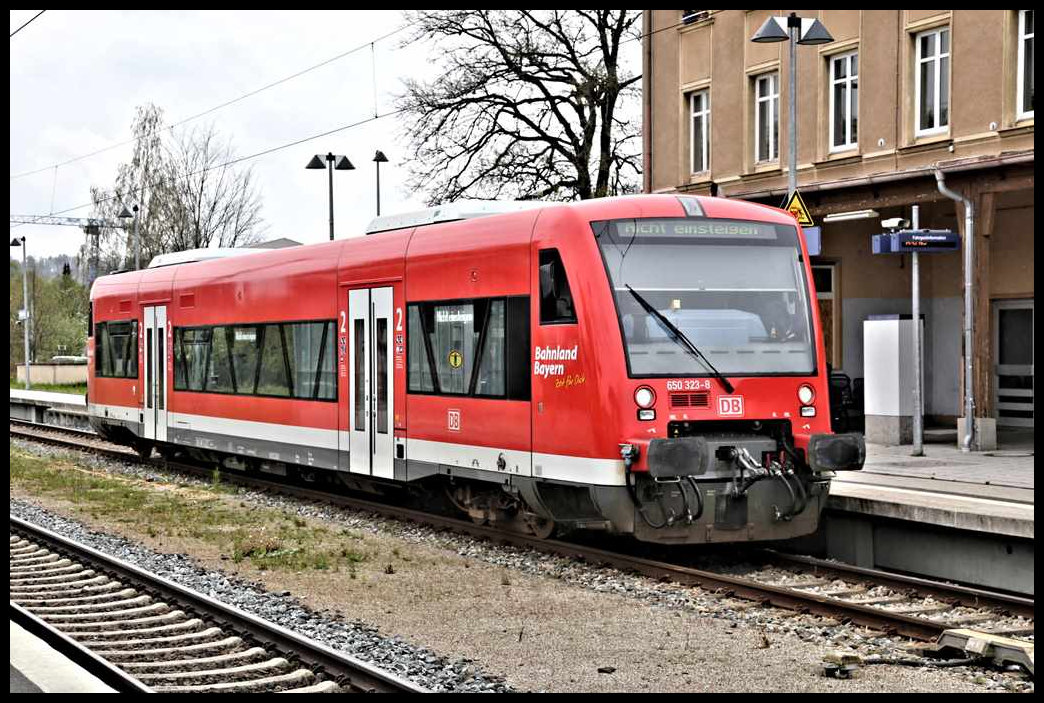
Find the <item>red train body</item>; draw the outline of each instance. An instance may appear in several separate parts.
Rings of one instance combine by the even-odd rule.
[[[861,468],[864,451],[860,437],[830,434],[826,362],[805,243],[791,216],[779,210],[727,199],[651,195],[542,206],[463,220],[402,227],[346,240],[99,277],[92,290],[91,371],[88,396],[93,425],[108,437],[151,451],[191,453],[241,468],[300,473],[334,472],[353,487],[381,491],[396,486],[440,486],[457,506],[483,521],[514,521],[540,535],[553,527],[604,528],[660,543],[694,543],[788,538],[815,531],[833,471]]]

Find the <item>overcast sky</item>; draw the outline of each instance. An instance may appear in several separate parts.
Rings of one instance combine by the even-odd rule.
[[[403,25],[399,11],[86,11],[48,10],[10,39],[10,175],[56,164],[129,139],[135,107],[150,102],[162,107],[169,125],[366,43],[365,49],[211,114],[192,124],[212,123],[242,157],[374,116],[374,83],[369,42]],[[346,154],[358,170],[334,173],[336,238],[359,235],[375,213],[375,149],[383,150],[391,161],[381,166],[382,213],[388,214],[423,207],[423,201],[404,192],[402,124],[393,116],[250,160],[262,197],[267,239],[287,237],[310,244],[328,239],[328,189],[326,173],[303,168],[315,153]],[[89,202],[89,186],[113,184],[117,165],[130,158],[131,143],[71,164],[9,181],[11,215],[55,214]],[[387,112],[404,76],[423,77],[430,64],[428,47],[398,48],[407,31],[375,44],[378,111]],[[12,229],[12,235],[26,235],[31,256],[75,254],[84,234],[75,227],[25,225]],[[39,11],[11,10],[11,32]],[[63,213],[72,217],[88,217],[89,206]]]

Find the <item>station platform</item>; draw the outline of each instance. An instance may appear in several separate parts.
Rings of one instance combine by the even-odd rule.
[[[10,621],[10,693],[116,693],[114,690],[16,623]]]
[[[42,423],[53,424],[78,429],[89,429],[86,399],[83,395],[19,389],[11,388],[10,393],[10,417]]]
[[[840,472],[832,483],[828,507],[839,511],[863,513],[957,529],[1029,539],[1034,537],[1034,483],[1032,430],[1008,431],[999,432],[999,449],[994,451],[962,453],[956,446],[956,432],[941,431],[926,437],[923,457],[910,456],[912,445],[892,446],[868,444],[866,464],[861,472]]]
[[[797,541],[792,547],[862,566],[950,580],[971,585],[1032,595],[1034,591],[1034,463],[1033,434],[1031,430],[999,431],[997,451],[962,453],[957,445],[955,430],[926,432],[923,456],[911,457],[912,446],[867,445],[867,458],[862,472],[840,472],[832,482],[821,529],[814,537]]]

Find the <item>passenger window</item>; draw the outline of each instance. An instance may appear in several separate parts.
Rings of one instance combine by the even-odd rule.
[[[435,306],[435,323],[432,338],[432,346],[441,392],[451,394],[467,394],[473,364],[478,334],[475,324],[475,306],[471,303],[463,304]]]
[[[212,342],[210,350],[210,357],[206,381],[205,390],[209,392],[224,393],[233,393],[230,358],[225,327],[217,327],[212,330]]]
[[[478,299],[452,303],[415,303],[408,306],[408,388],[410,393],[426,393],[521,400],[530,399],[529,366],[530,302],[528,297],[519,297]]]
[[[231,355],[237,391],[241,394],[254,394],[259,350],[260,331],[258,327],[251,326],[247,327],[237,326],[232,329],[232,338]]]
[[[176,349],[179,353],[176,356],[175,390],[203,391],[206,372],[206,361],[210,343],[211,329],[182,329],[176,330]]]
[[[503,397],[505,393],[505,306],[503,300],[493,300],[488,307],[489,319],[485,334],[480,365],[474,391],[474,395]]]
[[[425,327],[421,319],[422,311],[419,305],[409,305],[408,310],[408,387],[411,392],[421,392],[430,393],[435,391],[425,338]]]
[[[96,335],[95,352],[96,375],[100,377],[121,378],[138,378],[137,360],[138,347],[137,332],[137,321],[121,321],[119,322],[98,323],[95,330]]]
[[[257,391],[257,395],[282,396],[290,396],[289,380],[287,376],[287,366],[281,332],[279,325],[271,324],[262,326],[263,338],[261,344],[260,373]]]
[[[577,322],[573,300],[566,272],[557,249],[548,249],[539,251],[540,307],[540,324],[568,324]]]

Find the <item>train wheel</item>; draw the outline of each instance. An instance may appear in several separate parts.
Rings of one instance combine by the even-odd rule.
[[[546,518],[530,513],[523,513],[521,517],[526,530],[530,532],[539,539],[549,539],[554,533],[557,526],[554,520]]]
[[[151,458],[153,447],[153,442],[146,440],[138,440],[134,443],[133,447],[142,461],[146,461]]]

